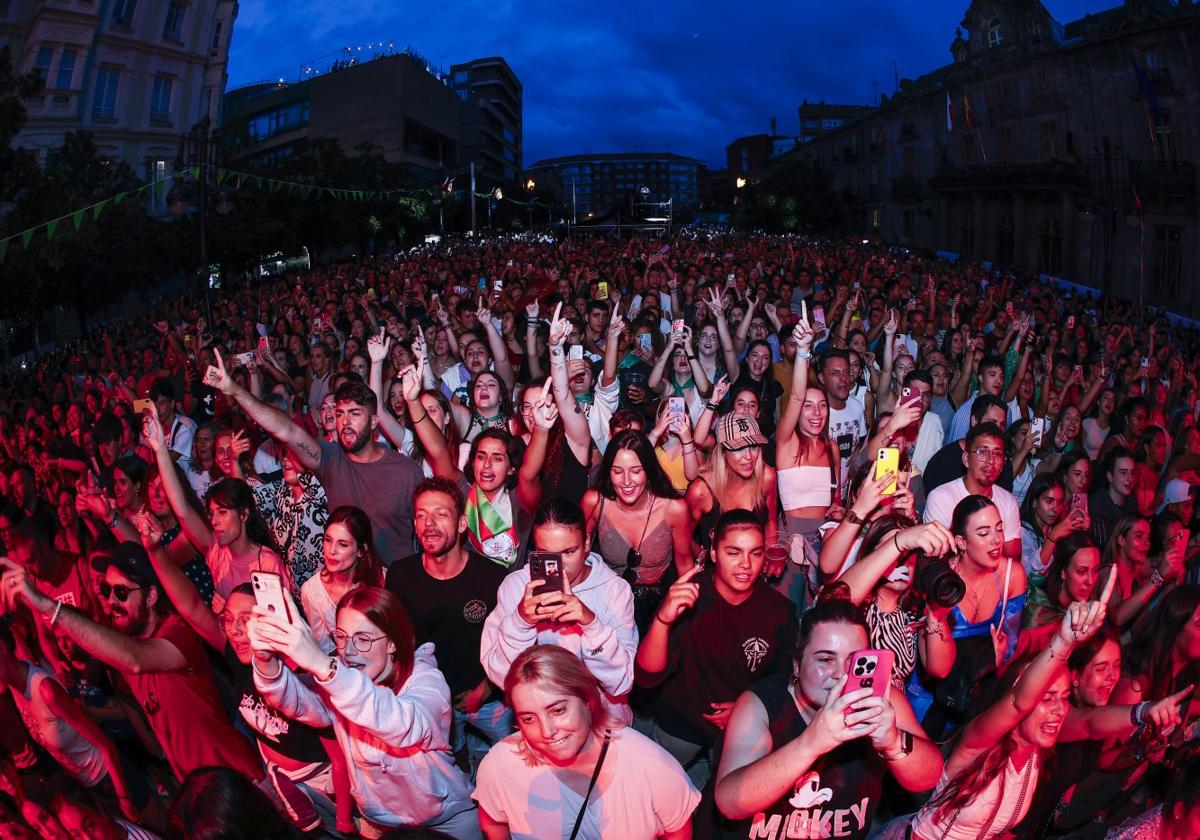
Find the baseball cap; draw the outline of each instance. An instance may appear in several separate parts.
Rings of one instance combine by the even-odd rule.
[[[1162,513],[1168,505],[1186,501],[1192,496],[1192,487],[1187,481],[1180,479],[1173,479],[1167,483],[1163,495],[1163,499],[1158,509],[1157,513]]]
[[[717,431],[717,438],[720,445],[729,450],[737,450],[751,446],[765,446],[768,441],[762,434],[756,420],[748,414],[734,412],[726,415],[719,421]]]
[[[161,586],[159,579],[143,546],[136,542],[121,542],[113,550],[107,565],[116,567],[126,576],[141,585],[148,585]]]

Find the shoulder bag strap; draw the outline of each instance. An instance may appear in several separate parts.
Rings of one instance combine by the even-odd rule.
[[[603,765],[610,742],[611,732],[606,730],[601,751],[586,792],[584,800],[577,815],[569,840],[575,840],[579,832],[589,799]]]

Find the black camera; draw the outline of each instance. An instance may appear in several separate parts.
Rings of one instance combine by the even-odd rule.
[[[966,583],[950,566],[946,561],[940,558],[931,558],[921,558],[917,565],[913,586],[917,591],[928,600],[947,608],[954,606],[962,600],[966,593]]]

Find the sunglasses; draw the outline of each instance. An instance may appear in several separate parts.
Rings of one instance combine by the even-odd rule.
[[[122,603],[126,602],[130,594],[133,592],[147,588],[143,586],[133,587],[128,587],[121,585],[111,586],[106,582],[99,584],[98,590],[103,599],[109,599],[110,595],[115,597],[117,601]]]
[[[637,570],[640,566],[642,559],[640,552],[636,549],[630,548],[627,555],[626,566],[622,576],[627,582],[633,583],[637,581]]]

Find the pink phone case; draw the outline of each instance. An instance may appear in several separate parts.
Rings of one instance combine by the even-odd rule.
[[[843,691],[843,695],[862,688],[871,688],[872,696],[886,697],[889,690],[895,655],[893,651],[873,649],[862,649],[854,652],[850,658],[847,683]]]

